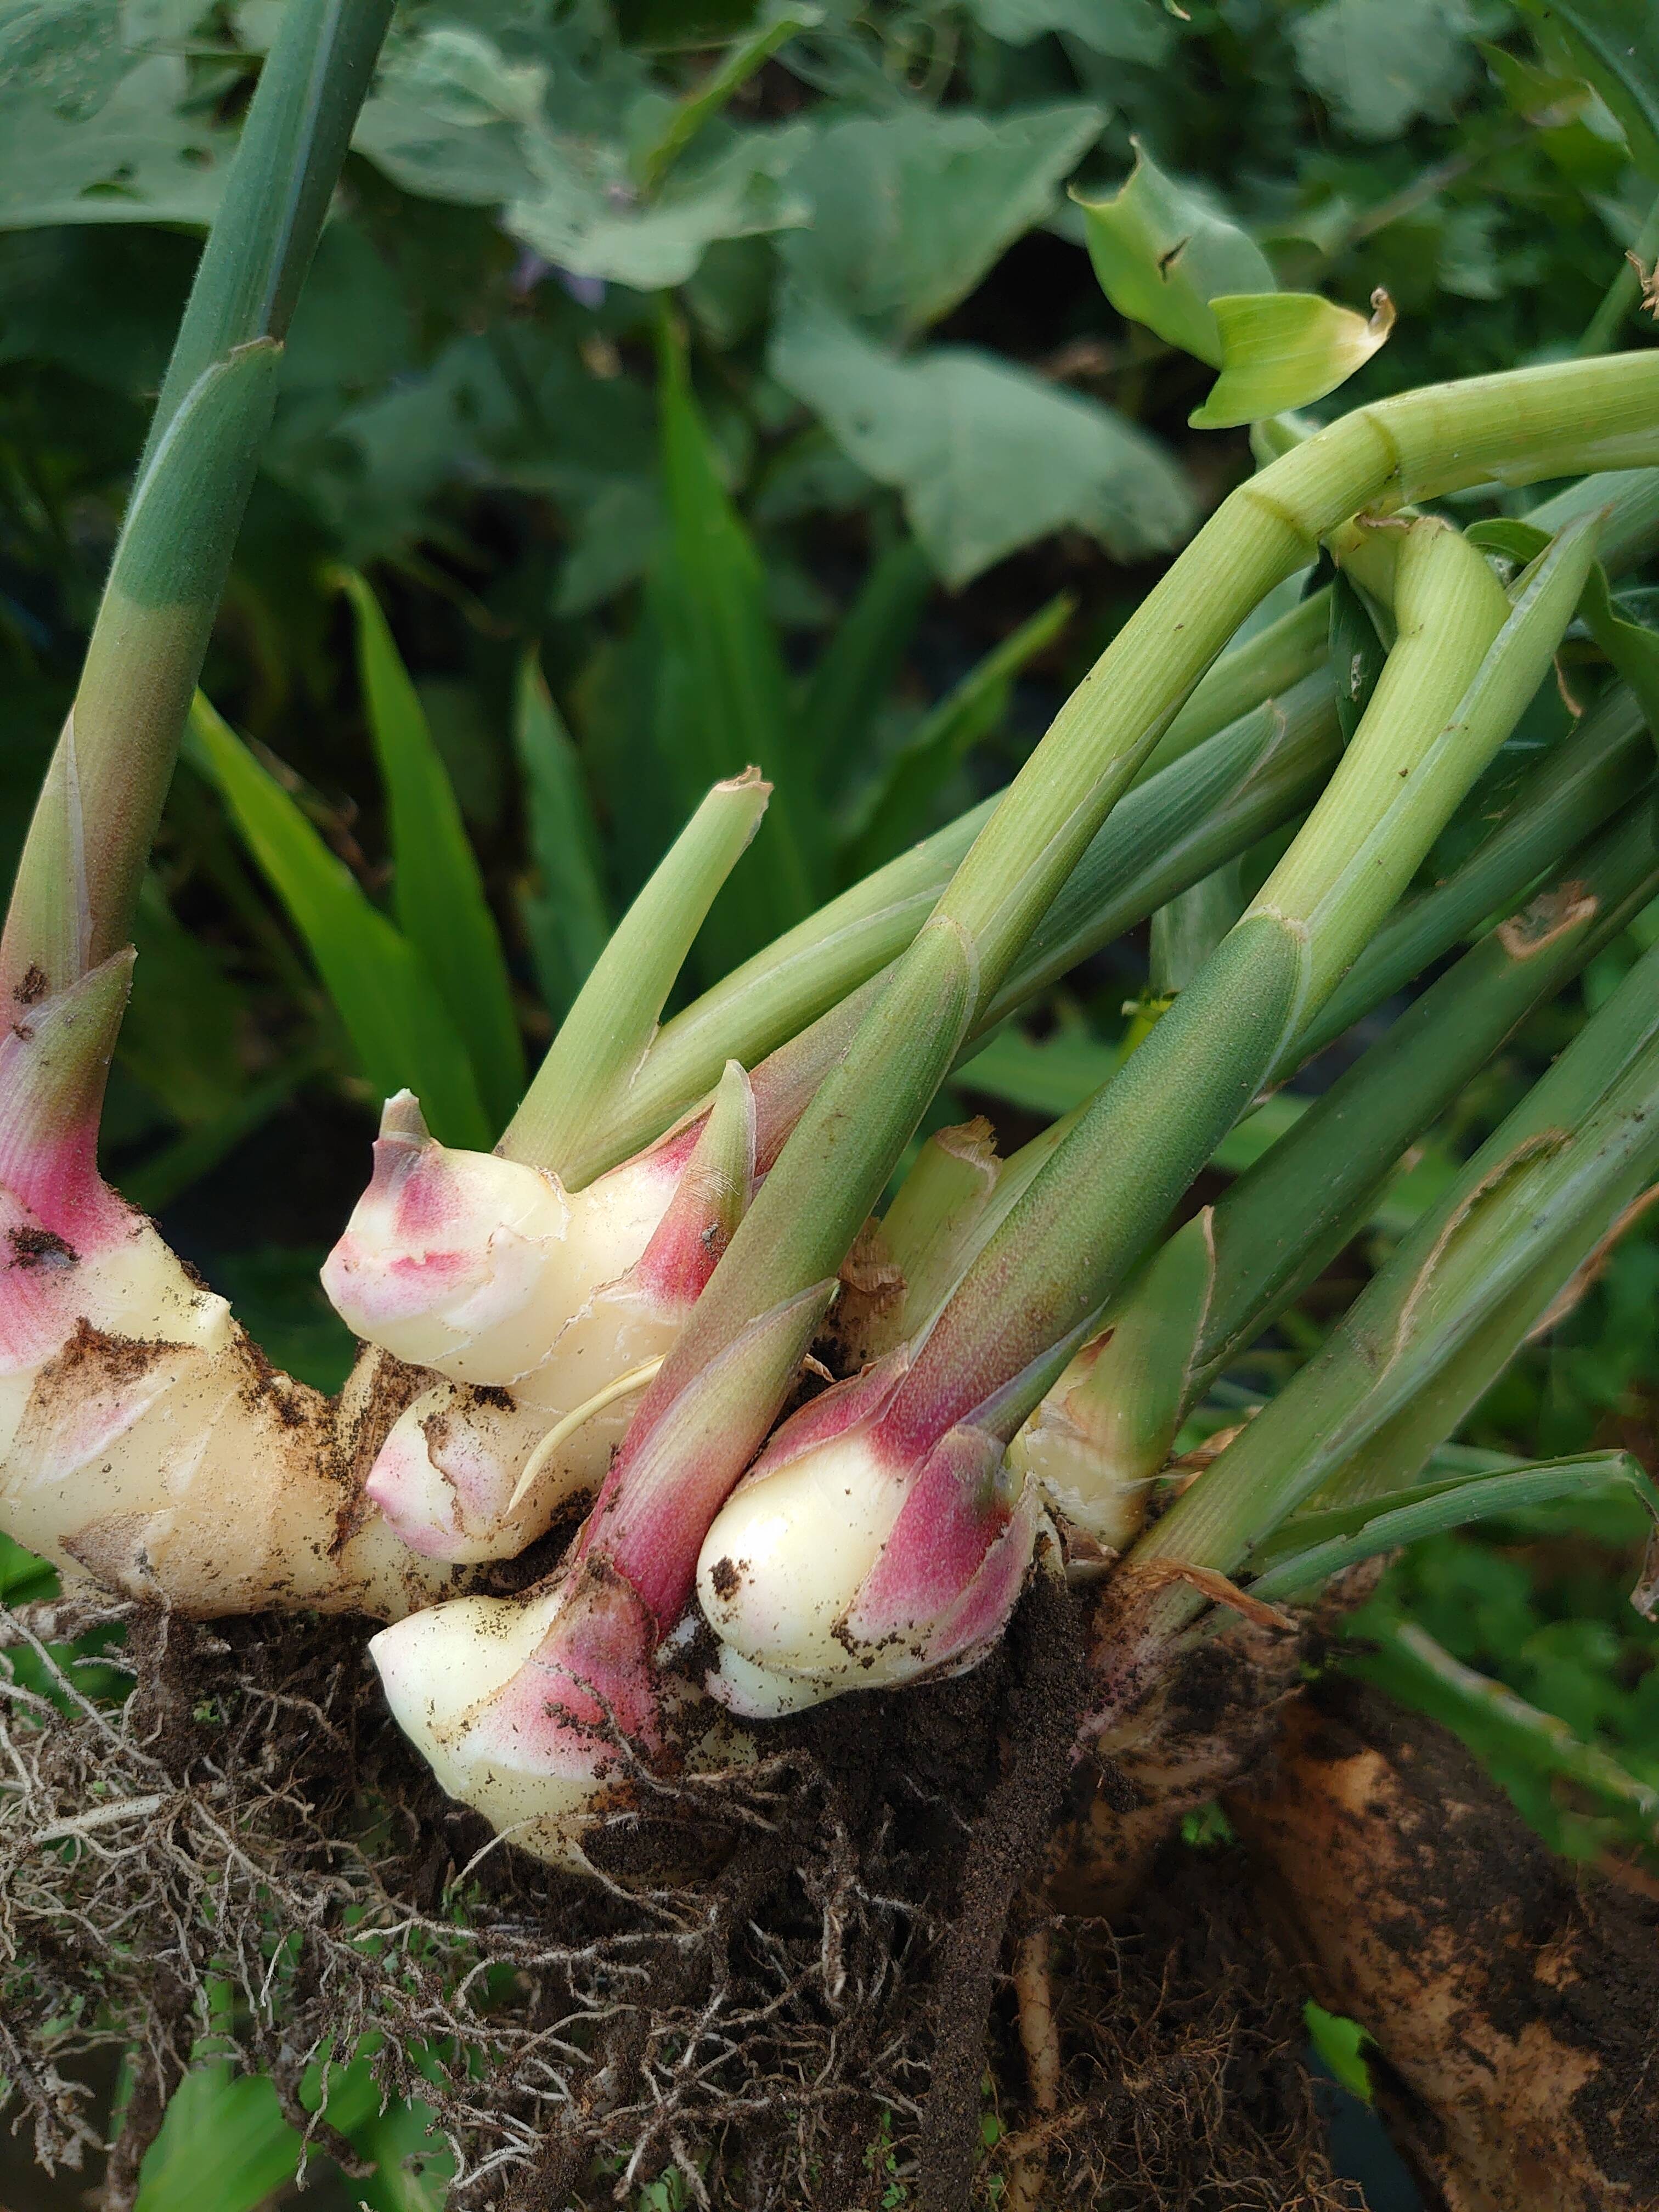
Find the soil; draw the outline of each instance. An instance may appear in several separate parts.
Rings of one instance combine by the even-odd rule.
[[[715,1780],[647,1780],[652,1814],[625,1820],[593,1853],[604,1881],[577,1881],[496,1844],[478,1819],[449,1803],[386,1717],[353,1622],[265,1618],[204,1626],[131,1604],[99,1616],[123,1628],[134,1691],[125,1711],[86,1701],[60,1670],[55,1710],[0,1711],[0,1753],[27,1781],[0,1819],[0,2070],[18,2084],[45,2158],[72,2157],[91,2129],[76,2071],[98,2045],[136,2044],[140,2081],[111,2164],[107,2204],[130,2204],[139,2160],[202,2027],[209,1983],[240,1990],[237,2035],[245,2063],[270,2071],[295,2121],[349,2165],[351,2153],[299,2104],[304,2057],[323,2035],[383,2038],[379,2067],[393,2093],[424,2096],[464,2157],[457,2212],[552,2212],[610,2203],[631,2165],[630,2188],[678,2161],[726,2212],[875,2212],[884,2202],[951,2212],[989,2203],[1002,2158],[984,2143],[988,2051],[1006,2125],[1018,2130],[1027,2093],[1002,1964],[1010,1918],[1029,1915],[1066,1773],[1079,1699],[1081,1633],[1063,1588],[1036,1583],[998,1652],[969,1674],[896,1694],[856,1694],[778,1728],[766,1763]],[[1140,2173],[1125,2204],[1337,2206],[1295,2053],[1301,2026],[1243,1928],[1230,1873],[1186,1856],[1116,1931],[1071,1926],[1063,1998],[1071,2069],[1052,2155],[1057,2176]],[[49,1680],[46,1640],[86,1633],[93,1616],[62,1603],[0,1626],[36,1679]],[[116,1849],[39,1850],[40,1830],[123,1799],[137,1808]],[[453,2054],[449,2075],[422,2080],[415,2061],[438,2048]],[[1285,2184],[1270,2200],[1244,2184],[1258,2170]],[[272,1925],[291,1946],[270,1986]]]

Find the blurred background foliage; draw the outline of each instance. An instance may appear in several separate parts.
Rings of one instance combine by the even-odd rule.
[[[204,682],[219,712],[194,726],[141,908],[137,980],[106,1118],[108,1168],[294,1371],[331,1387],[349,1356],[314,1272],[362,1180],[372,1105],[396,1081],[416,1080],[442,1134],[487,1145],[618,914],[709,779],[758,760],[776,787],[770,816],[699,940],[692,982],[705,983],[825,896],[1004,781],[1165,560],[1252,463],[1244,432],[1190,429],[1210,372],[1106,305],[1068,190],[1113,191],[1141,151],[1254,244],[1237,289],[1274,278],[1362,309],[1381,285],[1399,310],[1390,340],[1316,416],[1413,383],[1654,339],[1626,252],[1653,263],[1659,53],[1639,0],[404,0],[287,349],[277,411]],[[69,696],[148,414],[278,0],[0,0],[0,849],[7,873]],[[1431,1540],[1402,1559],[1357,1623],[1351,1662],[1458,1726],[1552,1842],[1650,1888],[1659,1870],[1659,1637],[1630,1610],[1640,1509],[1598,1502]],[[1561,1328],[1527,1353],[1474,1417],[1468,1441],[1534,1455],[1612,1442],[1659,1458],[1658,1240],[1638,1224]],[[1274,1385],[1311,1347],[1438,1180],[1486,1134],[1659,926],[1651,915],[1516,1037],[1401,1171],[1366,1231],[1228,1381],[1233,1403]],[[1145,932],[1090,962],[957,1080],[935,1119],[988,1110],[1013,1142],[1077,1101],[1110,1065],[1148,971]],[[297,2153],[269,2095],[207,2068],[192,2095],[244,2100],[233,2125],[276,2165],[185,2184],[159,2145],[147,2208],[260,2202]],[[1633,41],[1620,83],[1587,64],[1582,35],[1625,25]],[[398,2139],[371,2202],[418,2204]],[[1528,718],[1523,751],[1568,726],[1566,697]],[[1297,1079],[1305,1092],[1352,1056],[1350,1039]]]

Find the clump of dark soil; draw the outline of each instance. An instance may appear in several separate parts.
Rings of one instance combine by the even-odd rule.
[[[1009,1917],[1032,1892],[1067,1774],[1080,1695],[1081,1638],[1064,1589],[1039,1578],[995,1655],[968,1675],[897,1694],[853,1696],[770,1732],[763,1763],[714,1781],[641,1778],[646,1810],[619,1821],[593,1853],[603,1880],[578,1882],[521,1856],[445,1798],[387,1717],[353,1623],[272,1617],[203,1626],[135,1606],[0,1613],[0,1662],[15,1678],[0,1699],[0,1759],[18,1783],[0,1796],[0,2073],[14,2083],[43,2160],[74,2162],[95,2140],[76,2067],[100,2044],[131,2047],[138,2084],[110,2164],[109,2203],[130,2203],[143,2152],[207,2021],[210,1984],[233,1990],[240,2057],[272,2076],[293,2121],[351,2170],[351,2148],[300,2104],[301,2077],[326,2040],[344,2050],[374,2032],[386,2088],[431,2106],[460,2168],[450,2201],[465,2212],[551,2212],[611,2203],[678,2163],[693,2197],[729,2212],[867,2212],[892,2203],[945,2212],[992,2201],[1007,2161],[981,2142],[986,2052],[1004,2049],[998,2100],[1018,2130],[1024,2093],[1002,1966]],[[1139,2176],[1125,2204],[1328,2206],[1305,2087],[1290,2056],[1300,2022],[1262,1995],[1267,1977],[1209,1872],[1188,1865],[1118,1931],[1072,1929],[1065,1997],[1069,2102],[1043,2151],[1062,2203],[1091,2176]],[[119,1626],[126,1702],[87,1695],[60,1639]],[[1242,2193],[1246,2171],[1273,2175],[1279,2196]]]

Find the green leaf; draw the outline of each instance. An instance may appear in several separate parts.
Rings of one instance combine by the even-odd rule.
[[[1659,182],[1659,14],[1644,0],[1517,0],[1526,14],[1559,33],[1587,78],[1607,103],[1626,133],[1632,160],[1650,178]]]
[[[711,243],[802,222],[807,208],[784,180],[809,140],[805,126],[741,130],[703,112],[654,193],[641,193],[638,161],[648,167],[676,120],[640,61],[576,23],[552,23],[532,34],[542,58],[511,59],[484,30],[457,23],[430,26],[405,39],[390,58],[360,124],[356,144],[404,190],[425,197],[504,209],[504,227],[533,251],[570,272],[651,290],[685,283]]]
[[[639,170],[648,190],[656,188],[701,129],[726,106],[738,89],[799,31],[816,27],[822,20],[822,9],[805,0],[794,0],[794,4],[778,4],[778,0],[770,0],[755,26],[734,45],[726,58],[677,105],[656,140],[639,161]]]
[[[387,800],[395,912],[404,935],[416,949],[468,1052],[480,1096],[496,1126],[504,1126],[519,1102],[526,1079],[523,1051],[499,936],[451,781],[418,699],[372,589],[361,574],[342,569],[333,578],[350,599],[356,617],[360,674],[373,742]]]
[[[197,2068],[186,2075],[169,2102],[161,2132],[144,2157],[135,2212],[249,2212],[295,2179],[301,2151],[300,2134],[284,2118],[272,2082],[260,2075],[236,2075],[221,2062]]]
[[[1297,1516],[1257,1550],[1256,1557],[1267,1564],[1251,1581],[1252,1593],[1266,1598],[1285,1597],[1312,1587],[1358,1562],[1436,1534],[1551,1500],[1609,1488],[1626,1488],[1644,1504],[1659,1530],[1659,1493],[1638,1462],[1626,1452],[1607,1451],[1528,1464],[1510,1463],[1496,1471],[1479,1471],[1396,1492],[1382,1498]],[[1645,1590],[1637,1593],[1641,1609],[1649,1610],[1656,1596],[1650,1567]]]
[[[1071,525],[1086,529],[1121,559],[1169,549],[1184,538],[1196,520],[1193,492],[1164,448],[1114,411],[986,355],[961,349],[937,348],[905,361],[878,347],[821,306],[796,295],[787,296],[775,330],[769,362],[778,380],[817,412],[851,457],[871,475],[902,491],[908,522],[947,583],[960,586],[1011,551]]]
[[[546,1004],[556,1020],[567,1011],[611,933],[599,840],[579,756],[549,691],[533,650],[520,663],[515,700],[514,740],[525,781],[529,846],[538,879],[520,896],[526,925]]]
[[[848,872],[855,878],[867,874],[927,834],[940,793],[973,746],[1000,726],[1006,717],[1018,672],[1061,634],[1074,611],[1074,602],[1063,593],[1050,602],[995,647],[936,706],[892,760],[860,809],[861,830],[853,847]]]
[[[1167,342],[1219,368],[1224,361],[1221,331],[1209,303],[1216,295],[1271,291],[1275,284],[1271,265],[1247,233],[1217,210],[1210,199],[1164,173],[1136,139],[1136,166],[1115,196],[1094,201],[1073,193],[1083,210],[1091,258],[1100,285],[1115,308],[1126,319],[1144,324]]]
[[[338,1011],[370,1086],[382,1097],[406,1086],[416,1091],[433,1132],[447,1144],[486,1150],[494,1139],[465,1047],[415,947],[369,901],[343,863],[331,852],[295,802],[199,696],[191,714],[190,744],[192,757],[220,790],[240,833],[298,929]]]
[[[760,555],[722,483],[715,450],[691,392],[681,349],[671,339],[663,344],[659,398],[669,534],[652,575],[649,603],[667,644],[658,698],[659,738],[684,813],[692,811],[711,783],[757,766],[774,786],[769,817],[756,849],[714,908],[702,945],[718,975],[811,911],[824,875],[823,835],[811,761],[796,738],[781,645],[767,610],[765,573]]]
[[[1363,2053],[1369,2039],[1364,2030],[1355,2021],[1345,2016],[1331,2014],[1310,1999],[1304,2002],[1304,2019],[1311,2045],[1333,2077],[1352,2094],[1369,2104],[1374,2096],[1369,2070]]]
[[[1176,36],[1172,13],[1161,0],[966,0],[967,9],[994,38],[1020,46],[1049,33],[1077,40],[1109,58],[1152,65],[1165,60]]]
[[[806,140],[802,127],[788,125],[769,131],[711,127],[671,171],[656,200],[633,207],[606,182],[585,171],[577,155],[549,143],[538,164],[543,174],[538,192],[512,203],[503,216],[507,228],[526,246],[572,273],[611,281],[643,291],[672,288],[689,280],[713,242],[797,226],[808,220],[805,204],[786,181]]]
[[[912,641],[934,580],[931,563],[915,542],[905,538],[886,550],[871,568],[854,604],[820,654],[802,690],[799,717],[806,745],[827,799],[855,786],[873,750],[875,723]]]
[[[780,240],[781,258],[805,291],[823,298],[833,309],[892,337],[914,334],[939,319],[969,294],[1010,244],[1053,212],[1057,186],[1104,127],[1105,113],[1091,105],[1069,103],[1007,111],[992,118],[961,110],[937,111],[911,104],[879,116],[854,116],[822,129],[791,173],[790,183],[811,200],[812,222]]]
[[[1391,139],[1419,116],[1444,116],[1468,80],[1474,57],[1469,41],[1470,19],[1463,0],[1326,0],[1326,3],[1291,21],[1288,28],[1304,79],[1331,105],[1340,120],[1359,138]]]
[[[117,8],[13,9],[11,24],[0,27],[0,229],[90,222],[176,222],[200,228],[211,222],[223,192],[237,135],[213,120],[211,109],[187,106],[185,63],[172,57],[140,58],[125,52],[110,28],[94,29],[94,18],[117,16]],[[53,17],[54,43],[20,62],[15,52],[16,25],[38,21]],[[101,58],[98,74],[88,73],[91,55]]]
[[[1217,297],[1210,303],[1220,331],[1222,372],[1205,403],[1188,418],[1193,427],[1220,429],[1265,419],[1303,406],[1328,393],[1357,371],[1385,342],[1395,318],[1391,301],[1381,290],[1373,295],[1373,313],[1369,319],[1316,295],[1285,292]]]

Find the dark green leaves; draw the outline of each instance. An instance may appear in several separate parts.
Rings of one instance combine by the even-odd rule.
[[[1160,447],[1117,413],[975,350],[940,347],[907,358],[878,347],[823,306],[798,296],[785,301],[769,356],[773,374],[822,416],[847,452],[873,477],[902,491],[909,524],[948,583],[960,586],[1014,549],[1070,525],[1085,528],[1122,559],[1174,546],[1188,533],[1197,516],[1186,481]]]
[[[1659,183],[1659,14],[1644,0],[1518,0],[1527,14],[1562,40],[1569,55],[1606,101],[1625,131],[1633,160],[1650,179]]]
[[[520,896],[526,925],[546,1006],[556,1019],[567,1010],[606,944],[611,927],[599,841],[579,756],[547,688],[537,658],[530,653],[520,665],[515,696],[514,738],[524,782],[529,843],[536,875]]]
[[[499,1126],[511,1115],[524,1086],[523,1054],[498,934],[447,771],[433,742],[424,713],[370,588],[362,575],[343,571],[337,580],[351,600],[358,626],[359,666],[368,721],[388,806],[394,908],[402,933],[418,955],[457,1033],[462,1039],[489,1119]]]
[[[463,1040],[415,945],[372,902],[289,794],[205,702],[199,698],[191,722],[195,757],[217,786],[239,832],[299,932],[345,1024],[370,1088],[382,1098],[405,1086],[416,1091],[434,1133],[447,1143],[485,1149],[496,1134]]]

